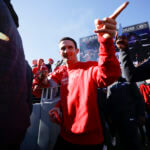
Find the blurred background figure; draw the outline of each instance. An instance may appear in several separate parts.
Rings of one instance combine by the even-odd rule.
[[[141,83],[139,87],[140,90],[143,96],[145,101],[145,105],[146,119],[146,125],[145,123],[146,129],[146,134],[148,138],[149,141],[150,139],[150,79],[148,79],[143,82],[145,83]]]
[[[116,146],[116,144],[114,145],[114,141],[115,137],[119,137],[117,143],[118,146],[120,143],[121,150],[142,150],[142,144],[140,143],[138,130],[139,126],[143,126],[145,122],[145,113],[144,100],[136,84],[137,83],[133,83],[127,82],[125,78],[121,77],[120,77],[118,81],[115,82],[107,88],[107,115],[110,132],[112,136],[112,146]]]
[[[48,72],[52,72],[52,65],[54,62],[55,61],[51,58],[48,59],[48,64],[46,64],[47,68],[48,68]]]
[[[55,63],[55,67],[54,69],[55,71],[58,67],[59,69],[59,66],[64,65],[64,64],[63,60],[59,60]]]
[[[37,67],[37,59],[33,59],[32,62],[32,68]]]
[[[37,103],[39,103],[41,99],[42,89],[43,88],[41,80],[44,80],[45,76],[46,78],[48,74],[48,69],[44,62],[44,59],[41,58],[37,60],[37,66],[33,68],[32,69],[33,75],[32,90],[33,103],[39,102]]]
[[[31,100],[32,88],[31,90],[32,84],[32,70],[25,58],[23,46],[21,37],[17,29],[19,26],[18,18],[12,5],[9,0],[0,0],[0,32],[5,34],[8,39],[7,41],[2,39],[0,41],[0,98],[1,96],[0,105],[0,121],[1,119],[0,128],[0,149],[5,150],[12,150],[10,149],[20,150],[20,146],[25,136],[27,130],[30,125],[30,116],[32,112],[32,104]]]
[[[49,87],[49,83],[47,86],[45,86],[44,81],[44,79],[47,79],[48,75],[48,68],[44,65],[42,66],[41,66],[39,71],[38,72],[34,77],[32,85],[32,93],[35,97],[40,99],[41,97],[43,87],[44,88],[45,88]]]
[[[44,63],[44,59],[40,58],[39,60],[38,58],[37,65],[37,66],[33,68],[32,69],[33,75],[35,76],[38,72],[39,70],[40,72],[40,68]]]

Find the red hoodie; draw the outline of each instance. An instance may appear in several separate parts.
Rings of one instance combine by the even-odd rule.
[[[99,63],[91,61],[87,62],[78,62],[68,69],[66,66],[61,66],[55,71],[51,74],[51,78],[62,86],[60,88],[61,99],[57,105],[62,110],[63,116],[63,123],[61,127],[61,131],[60,133],[63,138],[67,141],[76,144],[101,144],[104,140],[102,127],[100,118],[98,110],[97,99],[97,88],[99,87],[103,88],[109,85],[120,77],[120,65],[115,55],[115,48],[113,44],[113,40],[108,38],[108,40],[99,37],[100,46],[99,59]]]
[[[145,103],[146,105],[146,109],[149,114],[150,112],[150,85],[145,83],[144,85],[144,83],[140,85],[139,88],[141,92],[144,97]]]

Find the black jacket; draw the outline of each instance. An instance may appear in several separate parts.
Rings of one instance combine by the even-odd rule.
[[[0,144],[9,143],[14,143],[17,138],[17,136],[19,136],[29,127],[30,123],[30,116],[32,109],[29,105],[29,98],[31,86],[32,75],[28,65],[26,64],[24,52],[21,38],[18,32],[15,24],[9,11],[9,10],[3,0],[0,0],[0,26],[1,32],[8,36],[9,37],[9,41],[5,41],[1,39],[0,40],[0,122],[1,120],[0,127]]]
[[[131,112],[133,116],[133,117],[144,116],[145,114],[145,106],[144,99],[139,90],[136,84],[137,83],[132,83],[126,82],[126,80],[122,78],[119,79],[121,80],[119,80],[108,87],[107,92],[107,106],[108,114],[109,112],[112,116],[113,114],[116,115],[117,113],[126,112]]]
[[[120,59],[123,72],[123,73],[125,76],[126,80],[130,82],[134,82],[143,81],[147,79],[150,79],[150,58],[148,61],[137,67],[134,66],[130,57],[130,55],[128,49],[124,50],[121,50],[120,53]]]

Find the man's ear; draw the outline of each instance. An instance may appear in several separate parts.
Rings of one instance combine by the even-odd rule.
[[[79,49],[77,47],[76,52],[77,55],[79,53]]]

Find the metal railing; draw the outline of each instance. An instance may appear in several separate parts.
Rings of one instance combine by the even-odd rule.
[[[54,87],[44,88],[43,89],[42,91],[41,102],[46,102],[53,101],[55,98],[60,96],[60,91],[59,93],[60,86],[58,86]]]

